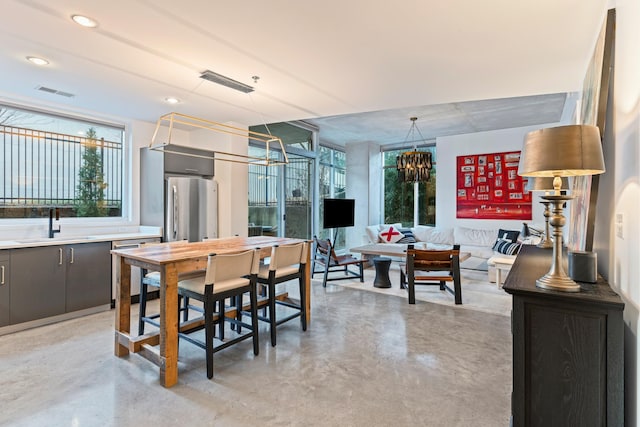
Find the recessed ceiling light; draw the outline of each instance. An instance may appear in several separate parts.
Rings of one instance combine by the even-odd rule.
[[[180,100],[178,98],[172,97],[166,97],[165,100],[166,103],[171,104],[175,104],[180,103]]]
[[[82,26],[89,28],[93,28],[97,27],[98,23],[93,19],[86,16],[80,15],[72,15],[71,17],[73,21]]]
[[[39,57],[31,56],[27,56],[26,59],[32,63],[41,66],[48,65],[49,63],[49,61],[45,59]]]

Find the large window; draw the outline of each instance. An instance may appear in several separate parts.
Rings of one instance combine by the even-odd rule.
[[[265,133],[270,132],[280,137],[286,147],[289,163],[285,165],[268,167],[255,165],[249,165],[249,235],[265,234],[310,239],[312,231],[312,211],[314,164],[314,156],[312,150],[313,130],[289,123],[276,123],[267,125],[250,127],[250,131]],[[249,155],[263,156],[265,152],[263,147],[249,145]]]
[[[419,151],[431,151],[434,165],[431,171],[431,177],[429,181],[415,184],[400,182],[397,177],[396,157],[405,150],[383,151],[384,189],[384,223],[399,223],[408,228],[415,224],[428,225],[435,225],[436,221],[435,213],[436,189],[436,159],[435,146],[420,147]]]
[[[122,171],[124,129],[115,126],[8,106],[0,105],[0,136],[2,143],[0,150],[0,218],[20,218],[43,217],[51,207],[60,208],[62,217],[93,217],[122,216]]]
[[[323,223],[324,213],[322,199],[329,198],[345,198],[346,194],[346,156],[343,151],[321,146],[319,150],[320,161],[319,166],[319,193],[320,204],[319,208],[320,222],[321,226]],[[334,239],[333,233],[337,230],[329,229],[323,229],[320,227],[319,237],[325,239]],[[338,233],[337,238],[335,241],[336,248],[345,248],[345,233]]]

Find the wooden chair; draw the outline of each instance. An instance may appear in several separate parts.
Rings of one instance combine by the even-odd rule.
[[[312,262],[311,274],[312,278],[315,273],[323,273],[323,287],[326,287],[327,281],[350,279],[359,278],[361,283],[364,281],[363,270],[363,264],[367,261],[355,258],[352,254],[337,255],[335,252],[330,240],[322,240],[314,236],[314,254]],[[328,273],[336,271],[344,271],[344,276],[333,277],[329,278]],[[325,268],[316,271],[316,263],[322,264]],[[349,266],[356,266],[358,271],[349,270]]]
[[[252,337],[254,355],[259,355],[257,303],[256,279],[259,268],[260,251],[257,249],[235,254],[209,254],[205,275],[179,280],[178,285],[178,292],[180,296],[201,301],[204,307],[203,321],[205,325],[178,334],[181,338],[204,349],[206,353],[207,376],[210,380],[213,376],[213,353]],[[219,339],[216,346],[215,333],[215,326],[227,322],[236,325],[236,332],[233,337],[223,340]],[[248,292],[251,317],[251,325],[242,322],[243,297]],[[236,317],[227,317],[224,300],[232,297],[235,302]],[[205,329],[205,341],[191,336],[192,332],[200,330]],[[241,327],[245,328],[247,332],[241,333]]]
[[[268,309],[264,315],[258,316],[259,320],[270,322],[270,336],[272,346],[276,346],[276,326],[300,316],[302,330],[306,332],[307,324],[307,316],[305,303],[306,299],[305,271],[306,267],[308,245],[305,241],[291,245],[273,246],[269,264],[261,266],[257,278],[258,283],[263,284],[268,300]],[[280,300],[276,298],[276,285],[298,278],[300,299],[299,303],[289,300]],[[292,309],[296,312],[277,319],[276,309],[278,305]]]
[[[407,250],[406,263],[400,270],[402,287],[406,283],[408,290],[408,299],[409,304],[415,304],[415,285],[436,285],[440,286],[440,290],[446,290],[454,295],[455,304],[462,304],[460,273],[459,245],[455,245],[452,250],[422,250],[414,249],[411,244]],[[453,290],[446,284],[453,281]]]

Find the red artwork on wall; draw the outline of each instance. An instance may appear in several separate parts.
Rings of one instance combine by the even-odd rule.
[[[457,156],[457,218],[531,220],[532,216],[531,194],[525,190],[527,181],[517,174],[520,156],[520,151],[474,155]]]

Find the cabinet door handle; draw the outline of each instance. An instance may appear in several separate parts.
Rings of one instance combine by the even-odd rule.
[[[62,265],[63,263],[63,252],[62,248],[59,248],[59,265]]]
[[[73,264],[74,262],[74,248],[70,248],[70,264]]]
[[[5,266],[3,265],[4,266],[0,266],[0,285],[4,285],[5,283]]]

